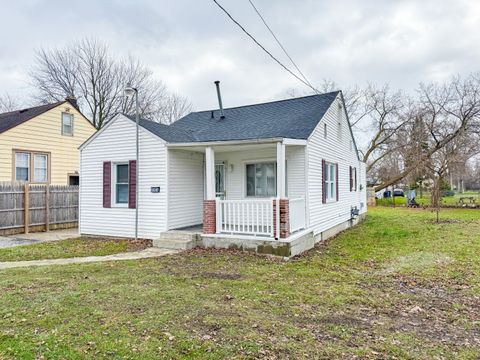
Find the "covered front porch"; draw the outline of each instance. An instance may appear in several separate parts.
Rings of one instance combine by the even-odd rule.
[[[183,151],[203,154],[203,173],[202,234],[209,237],[226,239],[231,238],[251,239],[256,241],[286,239],[308,228],[306,190],[305,140],[273,139],[264,141],[221,142],[215,143],[188,145],[175,144],[169,148],[170,152]],[[198,201],[191,205],[198,206]]]

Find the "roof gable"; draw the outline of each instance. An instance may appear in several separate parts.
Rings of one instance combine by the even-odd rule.
[[[23,109],[0,114],[0,134],[27,121],[48,111],[60,105],[66,101],[59,102]]]
[[[4,113],[0,114],[0,134],[15,127],[24,123],[36,117],[65,103],[69,103],[73,107],[80,113],[85,120],[93,126],[93,124],[89,121],[85,117],[69,99],[49,104],[42,105]]]

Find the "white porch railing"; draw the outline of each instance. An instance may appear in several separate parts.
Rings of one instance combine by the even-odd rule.
[[[241,234],[245,234],[257,236],[267,236],[274,237],[273,206],[273,199],[224,200],[216,198],[216,221],[217,233]]]
[[[302,197],[298,198],[292,199],[289,200],[289,213],[290,233],[303,229],[305,229],[306,225],[306,220],[305,199]]]

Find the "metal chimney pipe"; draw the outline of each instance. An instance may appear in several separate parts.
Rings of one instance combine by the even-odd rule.
[[[218,80],[214,82],[216,86],[218,101],[219,102],[220,114],[221,114],[220,119],[224,119],[225,117],[223,109],[222,98],[221,99],[220,84],[220,80],[219,82]]]

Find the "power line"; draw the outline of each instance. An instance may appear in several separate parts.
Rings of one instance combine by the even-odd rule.
[[[253,0],[248,0],[251,5],[266,27],[285,54],[289,59],[292,64],[296,69],[298,72],[311,88],[315,88],[313,86],[303,73],[289,54],[285,48],[274,33],[273,31],[267,23],[266,21],[252,1]],[[318,90],[315,89],[316,92],[319,93]]]
[[[318,90],[316,89],[307,82],[298,76],[294,73],[287,67],[281,62],[271,53],[262,45],[256,40],[254,36],[249,33],[237,20],[235,20],[229,12],[219,4],[217,0],[213,0],[213,1],[231,20],[248,36],[266,53],[277,63],[285,70],[305,85],[312,89],[313,90],[318,93]]]

